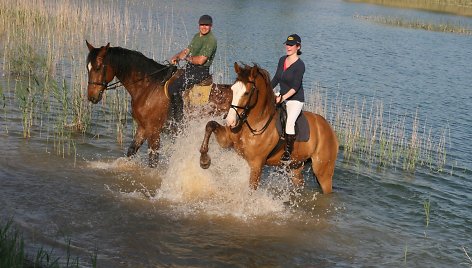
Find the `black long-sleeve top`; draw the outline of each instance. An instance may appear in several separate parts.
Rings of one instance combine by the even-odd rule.
[[[288,68],[284,72],[284,63],[287,57],[288,56],[282,56],[279,60],[276,72],[272,79],[271,84],[272,88],[275,88],[280,83],[280,91],[281,95],[286,94],[291,88],[295,89],[296,93],[286,100],[296,100],[304,102],[304,95],[303,82],[302,82],[305,69],[304,62],[300,58],[296,61]]]

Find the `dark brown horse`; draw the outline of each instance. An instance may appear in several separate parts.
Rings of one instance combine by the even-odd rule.
[[[232,147],[247,161],[250,167],[250,187],[257,189],[264,165],[276,166],[282,164],[280,160],[283,150],[283,145],[276,153],[271,153],[278,143],[279,139],[275,118],[279,115],[275,103],[275,96],[271,88],[269,74],[258,66],[239,66],[236,62],[234,68],[237,75],[236,81],[232,87],[233,97],[231,107],[226,120],[226,126],[222,126],[214,121],[207,122],[204,138],[200,150],[200,164],[202,168],[209,168],[211,160],[208,154],[208,145],[211,134],[215,133],[216,139],[220,146],[225,148]],[[292,154],[293,164],[300,163],[293,166],[292,182],[297,186],[304,186],[302,174],[303,163],[311,158],[313,171],[324,194],[332,192],[332,178],[338,151],[338,142],[335,134],[329,124],[322,116],[304,111],[309,125],[310,133],[308,142],[296,142]]]
[[[119,47],[110,47],[109,43],[105,46],[96,48],[86,41],[89,52],[87,59],[88,80],[88,100],[95,104],[100,101],[105,90],[116,87],[108,84],[116,77],[126,89],[131,97],[132,116],[137,124],[137,128],[135,136],[128,149],[127,156],[129,157],[137,153],[142,144],[147,140],[149,149],[149,165],[152,167],[156,166],[158,158],[158,150],[160,146],[160,134],[168,118],[168,111],[170,106],[170,102],[163,89],[165,83],[172,75],[176,68],[174,65],[162,65],[146,57],[140,52],[134,51]],[[210,99],[215,103],[218,109],[223,109],[228,106],[228,97],[231,93],[229,86],[219,86],[210,95]]]

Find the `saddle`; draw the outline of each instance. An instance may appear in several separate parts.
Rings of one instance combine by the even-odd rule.
[[[189,87],[185,89],[184,94],[188,99],[189,104],[197,106],[203,105],[208,103],[209,98],[213,81],[212,76],[210,75],[199,83]],[[183,69],[178,69],[166,82],[164,86],[165,96],[170,99],[168,91],[169,84],[170,86],[176,78],[183,74]]]
[[[307,142],[309,139],[310,135],[310,131],[308,122],[303,112],[303,110],[298,117],[295,124],[295,129],[296,141],[303,142]],[[276,127],[280,137],[285,139],[285,128],[287,116],[286,106],[284,105],[281,105],[276,107],[279,111],[279,115],[276,119]]]
[[[276,117],[275,125],[279,135],[279,141],[273,149],[269,154],[267,158],[271,157],[277,152],[282,149],[285,144],[285,128],[287,115],[285,103],[280,105],[277,105],[277,108],[279,116]],[[310,131],[308,122],[302,110],[295,123],[295,129],[296,141],[301,142],[308,142],[310,135]]]

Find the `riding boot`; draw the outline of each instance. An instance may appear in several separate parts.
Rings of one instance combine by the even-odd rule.
[[[180,123],[182,121],[183,117],[183,101],[182,96],[180,92],[175,93],[171,94],[171,100],[170,98],[171,104],[171,115],[174,120],[176,123]]]
[[[289,161],[291,158],[291,154],[293,150],[295,138],[295,135],[287,134],[286,133],[285,141],[286,139],[285,150],[281,157],[281,161]]]

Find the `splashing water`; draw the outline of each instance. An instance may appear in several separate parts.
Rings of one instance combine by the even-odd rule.
[[[212,158],[212,164],[209,169],[202,169],[199,165],[200,154],[199,150],[208,118],[201,119],[191,120],[186,127],[182,135],[178,136],[172,146],[174,150],[170,156],[168,169],[163,177],[161,187],[157,192],[155,199],[160,200],[164,199],[170,201],[174,209],[183,215],[201,213],[220,217],[227,216],[235,217],[244,220],[259,216],[270,216],[285,217],[287,212],[284,203],[288,198],[286,192],[275,196],[267,190],[260,188],[257,192],[249,189],[249,168],[245,160],[238,155],[231,149],[223,149],[219,147],[215,138],[210,139],[209,153]]]
[[[203,138],[206,123],[210,120],[215,120],[221,123],[221,119],[202,115],[196,111],[199,117],[192,118],[175,138],[163,137],[160,152],[160,163],[156,169],[146,168],[144,152],[131,159],[122,157],[110,162],[100,161],[89,162],[88,166],[94,169],[108,171],[112,173],[111,183],[105,185],[106,189],[126,199],[145,199],[155,203],[163,204],[170,209],[173,217],[185,217],[199,215],[207,217],[230,217],[245,221],[261,217],[266,218],[284,220],[293,213],[286,205],[293,202],[293,194],[290,190],[290,183],[287,179],[288,174],[282,172],[272,171],[268,174],[264,174],[262,180],[268,177],[271,179],[261,184],[257,191],[251,190],[249,186],[249,176],[250,170],[245,160],[232,149],[224,149],[219,146],[214,136],[210,139],[209,152],[212,159],[212,163],[209,169],[201,169],[200,164],[200,154],[199,149]]]

